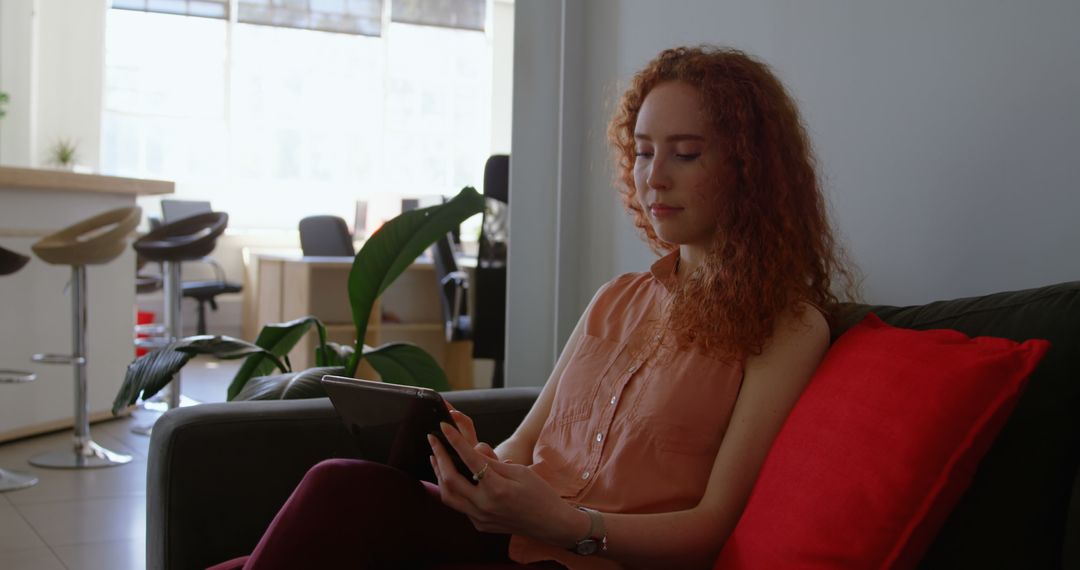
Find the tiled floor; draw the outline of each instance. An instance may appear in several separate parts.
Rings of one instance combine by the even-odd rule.
[[[91,433],[95,441],[106,448],[133,456],[132,462],[123,466],[84,470],[45,469],[29,466],[27,459],[36,454],[66,447],[70,441],[70,430],[0,445],[0,467],[10,470],[34,473],[40,482],[34,487],[0,494],[0,570],[120,570],[145,568],[145,481],[149,438],[131,433],[132,426],[150,421],[156,414],[140,411],[134,416],[91,425]],[[185,367],[182,381],[184,394],[200,401],[223,401],[227,385],[239,363],[194,360]]]

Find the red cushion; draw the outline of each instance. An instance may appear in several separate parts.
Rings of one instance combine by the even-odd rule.
[[[769,453],[743,515],[717,561],[716,569],[809,568],[914,568],[973,477],[977,464],[1010,414],[1029,376],[1050,345],[1044,340],[1030,340],[1020,344],[1005,339],[986,337],[971,338],[952,330],[918,331],[891,327],[871,314],[836,341],[788,418]]]

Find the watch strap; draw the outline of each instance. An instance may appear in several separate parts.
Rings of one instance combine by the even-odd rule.
[[[607,550],[607,539],[605,523],[602,514],[597,510],[581,506],[575,507],[589,515],[590,525],[587,535],[578,541],[576,550],[581,554],[583,543],[594,542],[597,548],[593,549],[593,552]]]

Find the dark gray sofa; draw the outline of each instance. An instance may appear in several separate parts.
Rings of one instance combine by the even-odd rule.
[[[929,568],[1080,568],[1080,479],[1076,476],[1080,455],[1080,282],[909,307],[851,305],[834,328],[835,337],[871,310],[887,322],[908,328],[953,328],[974,336],[1000,336],[1014,339],[1047,338],[1053,348],[1030,379],[1026,393],[981,464],[973,482],[942,529],[920,567]],[[327,399],[296,401],[248,402],[203,405],[170,411],[156,424],[152,437],[148,471],[147,566],[152,569],[201,568],[249,552],[271,519],[309,467],[325,458],[358,456],[352,440]],[[446,398],[475,419],[481,440],[495,443],[507,437],[524,416],[539,391],[535,389],[502,389],[449,393]],[[371,425],[371,437],[386,430]]]

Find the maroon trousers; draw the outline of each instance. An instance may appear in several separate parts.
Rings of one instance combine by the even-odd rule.
[[[307,568],[412,568],[445,567],[522,568],[507,557],[509,535],[478,532],[465,516],[441,503],[437,486],[417,480],[404,472],[376,463],[358,460],[333,459],[319,463],[310,470],[274,519],[251,555],[216,565],[210,570],[259,570]]]

